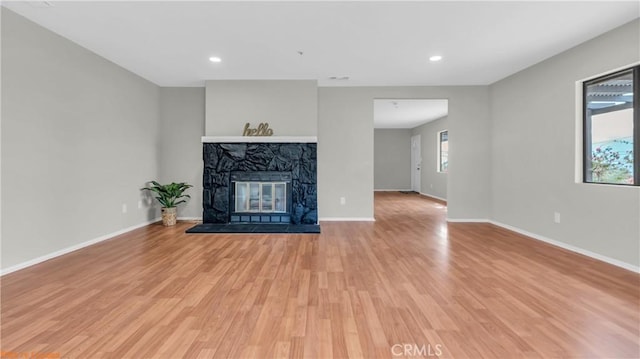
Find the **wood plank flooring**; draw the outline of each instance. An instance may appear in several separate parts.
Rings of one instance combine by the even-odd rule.
[[[64,358],[385,358],[416,357],[469,358],[640,358],[640,275],[518,235],[489,224],[446,224],[446,207],[418,195],[376,192],[376,223],[323,222],[321,235],[236,235],[184,234],[190,223],[179,223],[174,229],[153,225],[2,277],[0,348],[6,357],[12,353],[58,354]]]

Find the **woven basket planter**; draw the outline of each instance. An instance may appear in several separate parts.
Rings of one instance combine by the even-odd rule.
[[[177,216],[177,209],[176,207],[168,208],[163,207],[161,210],[162,218],[162,222],[164,226],[172,226],[176,224]]]

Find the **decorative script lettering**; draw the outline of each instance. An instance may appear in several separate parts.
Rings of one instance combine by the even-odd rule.
[[[269,124],[267,123],[260,123],[257,128],[250,128],[250,123],[246,123],[244,127],[243,136],[272,136],[273,134],[273,130],[269,128]]]

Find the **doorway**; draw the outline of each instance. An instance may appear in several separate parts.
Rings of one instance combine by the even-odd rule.
[[[447,196],[447,171],[441,171],[440,165],[442,156],[438,153],[439,149],[439,140],[438,133],[448,130],[448,99],[374,99],[374,191],[414,192],[445,201]]]

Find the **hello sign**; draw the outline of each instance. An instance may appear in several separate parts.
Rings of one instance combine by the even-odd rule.
[[[269,128],[269,124],[267,123],[260,123],[257,128],[250,128],[250,123],[246,123],[244,127],[243,136],[272,136],[273,134],[273,130]]]

